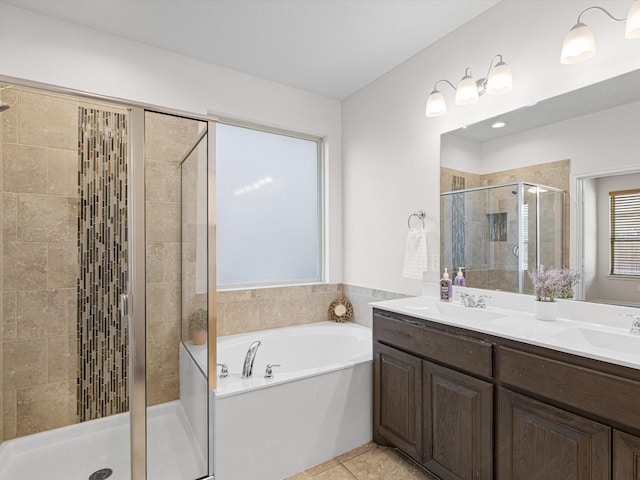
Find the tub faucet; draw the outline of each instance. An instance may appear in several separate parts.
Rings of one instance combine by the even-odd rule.
[[[624,318],[622,317],[631,318],[632,320],[632,325],[630,329],[630,333],[633,335],[640,335],[640,315],[628,314],[620,314],[619,317]]]
[[[261,344],[261,341],[254,341],[250,346],[248,350],[245,358],[243,367],[242,378],[247,378],[251,377],[252,373],[253,366],[255,358],[258,348]]]

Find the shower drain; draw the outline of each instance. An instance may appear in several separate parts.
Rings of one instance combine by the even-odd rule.
[[[88,480],[104,480],[111,476],[113,472],[113,470],[109,468],[106,468],[98,470],[91,474]]]

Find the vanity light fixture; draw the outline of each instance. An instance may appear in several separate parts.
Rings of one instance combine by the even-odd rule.
[[[478,80],[473,79],[470,68],[466,68],[464,75],[456,88],[450,81],[444,79],[438,80],[435,84],[433,90],[427,100],[425,114],[428,117],[437,117],[446,114],[447,110],[446,102],[444,97],[438,89],[438,83],[444,82],[451,86],[456,92],[455,99],[456,105],[469,105],[475,103],[482,94],[495,95],[507,93],[512,90],[512,75],[510,69],[503,60],[502,54],[498,54],[492,59],[487,76]]]
[[[565,38],[562,47],[560,60],[562,64],[575,64],[586,60],[594,56],[596,52],[595,40],[593,34],[587,25],[581,22],[581,18],[583,14],[590,10],[600,10],[613,20],[619,22],[626,21],[625,34],[625,38],[630,39],[640,38],[640,0],[634,0],[629,10],[627,17],[623,18],[619,18],[615,17],[604,8],[597,6],[588,7],[581,12],[578,17],[577,22],[571,29]]]

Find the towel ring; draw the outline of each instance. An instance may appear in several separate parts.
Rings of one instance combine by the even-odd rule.
[[[425,222],[424,220],[426,215],[424,211],[421,210],[419,211],[411,214],[408,218],[408,228],[411,228],[411,220],[414,216],[421,220],[423,229],[425,226]]]

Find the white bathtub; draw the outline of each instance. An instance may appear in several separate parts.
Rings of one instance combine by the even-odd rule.
[[[218,338],[217,362],[229,365],[230,378],[218,379],[218,388],[211,396],[214,473],[216,480],[280,480],[366,443],[372,439],[372,342],[370,329],[351,323],[320,322],[306,325],[261,331]],[[256,353],[252,379],[241,379],[242,366],[249,345],[256,340],[263,342]],[[282,364],[273,369],[274,379],[264,379],[266,364]],[[195,351],[194,357],[202,364],[206,360]]]

